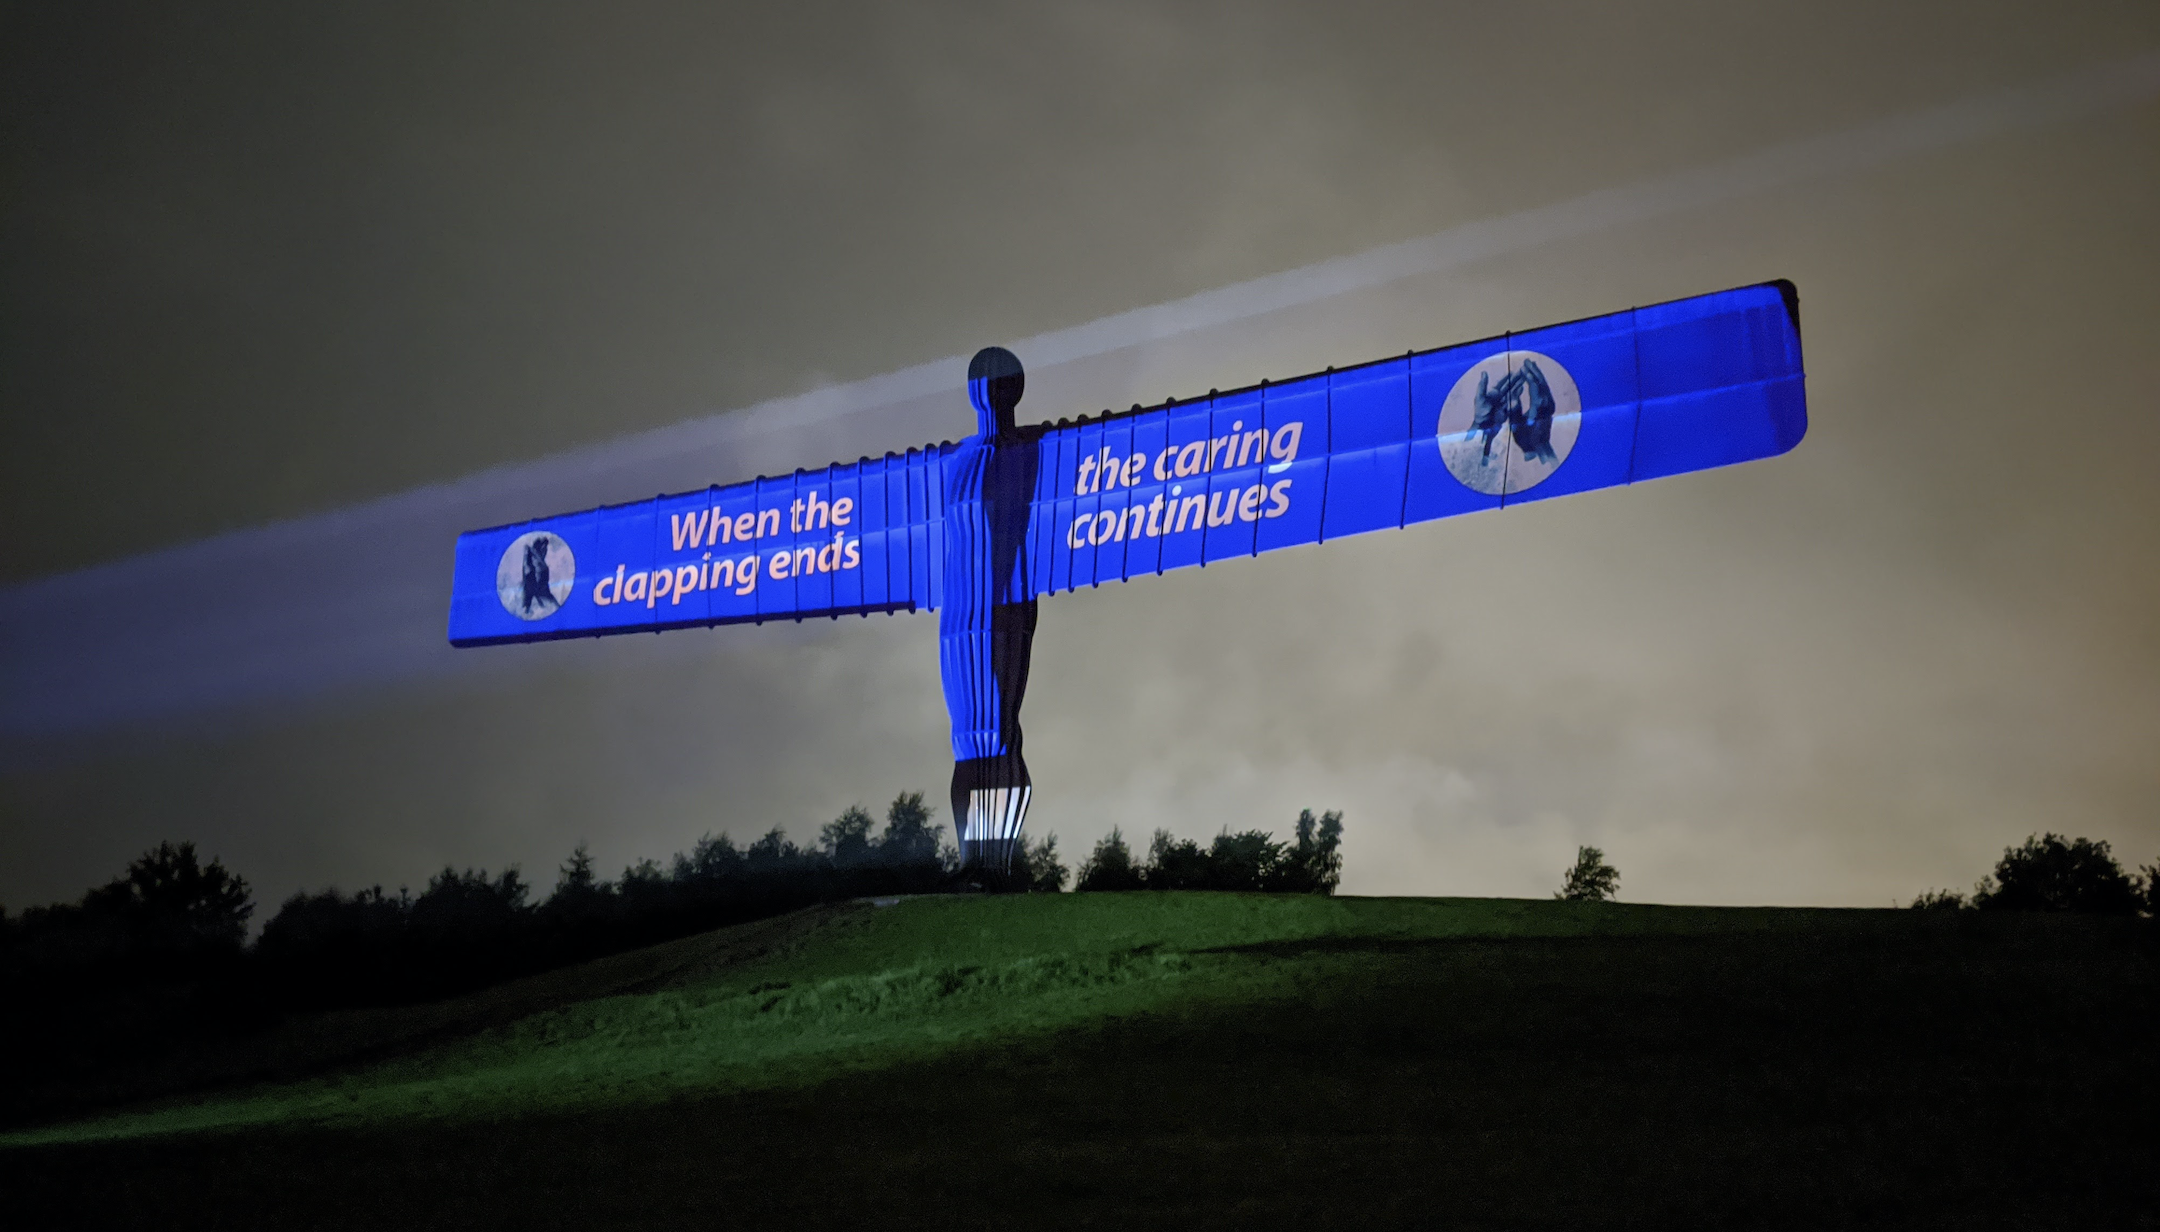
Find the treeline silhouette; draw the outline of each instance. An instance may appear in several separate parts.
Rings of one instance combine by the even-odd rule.
[[[890,805],[881,834],[868,811],[854,806],[822,828],[817,846],[797,846],[777,827],[743,848],[726,835],[708,835],[664,866],[649,859],[630,865],[614,880],[601,879],[582,843],[560,868],[551,894],[535,903],[533,889],[514,868],[491,877],[486,870],[443,868],[419,894],[388,894],[379,886],[348,895],[335,890],[294,895],[266,925],[253,951],[263,977],[282,1003],[310,1007],[433,999],[504,979],[834,900],[961,890],[1057,890],[1067,878],[1052,837],[1024,844],[1023,868],[1000,880],[964,873],[920,793],[904,793]]]
[[[1179,839],[1161,828],[1155,832],[1145,859],[1137,862],[1120,828],[1115,828],[1100,840],[1080,870],[1077,889],[1084,891],[1156,890],[1221,890],[1332,894],[1340,881],[1342,814],[1332,810],[1316,818],[1310,809],[1301,811],[1289,842],[1277,842],[1269,831],[1249,830],[1233,833],[1225,829],[1205,849],[1192,839]]]
[[[894,800],[881,834],[867,811],[853,807],[822,829],[817,847],[798,847],[777,828],[745,848],[711,835],[665,867],[643,860],[612,881],[600,878],[582,844],[560,869],[553,892],[540,901],[519,872],[444,868],[416,895],[407,890],[301,893],[289,897],[250,946],[246,936],[256,910],[248,883],[215,859],[203,861],[192,843],[162,844],[77,902],[33,908],[13,918],[0,908],[0,986],[8,991],[9,1011],[0,1015],[0,1117],[11,1119],[90,1099],[98,1082],[150,1066],[189,1043],[242,1034],[291,1010],[380,1005],[433,999],[609,953],[841,898],[968,889],[1060,889],[1067,878],[1052,838],[1025,845],[1023,868],[992,885],[963,873],[918,792]]]

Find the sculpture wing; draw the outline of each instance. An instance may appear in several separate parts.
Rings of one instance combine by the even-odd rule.
[[[470,532],[458,539],[448,637],[454,645],[470,646],[774,620],[927,609],[936,606],[941,588],[941,460],[950,447],[930,446],[878,458]],[[574,575],[560,607],[537,619],[522,619],[502,597],[504,559],[511,553],[512,584],[522,587],[523,561],[511,549],[533,532],[556,536],[574,556]]]
[[[1772,282],[1051,428],[1043,434],[1024,583],[1031,593],[1044,594],[1425,521],[1767,457],[1790,450],[1806,432],[1806,409],[1796,296],[1790,284]],[[1476,429],[1478,373],[1493,387],[1521,378],[1525,360],[1535,363],[1540,385],[1558,401],[1547,424],[1552,456],[1527,455],[1502,431],[1483,458]],[[1462,431],[1462,448],[1443,438],[1443,428]]]
[[[1009,577],[992,581],[997,603],[1780,454],[1805,435],[1806,413],[1796,296],[1788,282],[1747,287],[1086,421],[1026,430],[1037,453],[1028,524]],[[449,635],[461,646],[938,607],[943,589],[943,464],[949,445],[466,533],[458,539]],[[1502,431],[1483,449],[1476,376],[1515,398],[1529,360],[1556,405],[1537,410],[1553,453],[1528,455]],[[560,606],[528,621],[521,539],[533,533],[554,536],[575,558]]]

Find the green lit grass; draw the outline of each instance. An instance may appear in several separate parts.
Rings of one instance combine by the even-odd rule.
[[[1404,900],[1161,893],[1105,895],[916,898],[815,909],[537,977],[439,1006],[328,1015],[244,1046],[275,1068],[286,1057],[333,1067],[316,1077],[251,1086],[0,1136],[0,1145],[25,1145],[287,1124],[362,1126],[412,1119],[491,1119],[515,1114],[656,1103],[686,1094],[809,1084],[846,1070],[916,1061],[970,1045],[1184,1005],[1264,999],[1343,965],[1319,950],[1291,962],[1250,948],[1323,941],[1333,945],[1477,938],[1680,935],[1824,926],[1837,913],[1715,910],[1504,900]],[[338,1057],[396,1051],[371,1063],[337,1065]]]
[[[1125,894],[983,898],[914,898],[816,909],[553,973],[437,1006],[326,1015],[246,1046],[271,1063],[286,1055],[335,1067],[320,1076],[250,1087],[0,1136],[0,1146],[80,1141],[294,1123],[359,1126],[410,1119],[484,1119],[531,1112],[656,1103],[685,1093],[811,1084],[839,1071],[917,1060],[969,1045],[1191,1002],[1261,998],[1324,962],[1286,963],[1237,948],[1301,942],[1680,932],[1770,926],[1780,915],[1493,900],[1372,900],[1217,894]],[[336,1066],[336,1059],[389,1049],[399,1054],[373,1063]]]

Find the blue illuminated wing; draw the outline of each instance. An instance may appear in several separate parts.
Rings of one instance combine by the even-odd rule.
[[[1789,283],[1773,282],[1585,320],[1050,428],[1042,434],[1025,585],[1039,594],[1771,456],[1792,449],[1807,430],[1796,294]]]
[[[934,608],[942,585],[940,527],[942,446],[900,454],[462,534],[458,539],[449,630],[452,644],[470,646],[772,620]]]

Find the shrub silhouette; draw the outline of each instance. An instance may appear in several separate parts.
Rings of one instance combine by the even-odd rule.
[[[1965,895],[1959,892],[1945,889],[1928,891],[1916,897],[1910,905],[1911,909],[1931,911],[1954,911],[1964,909],[1968,906]]]
[[[2107,843],[2084,838],[2066,839],[2052,832],[2028,838],[2023,845],[2006,848],[1993,873],[1977,886],[1971,904],[1982,910],[2029,910],[2119,915],[2135,914],[2140,908],[2138,889],[2114,858]]]

